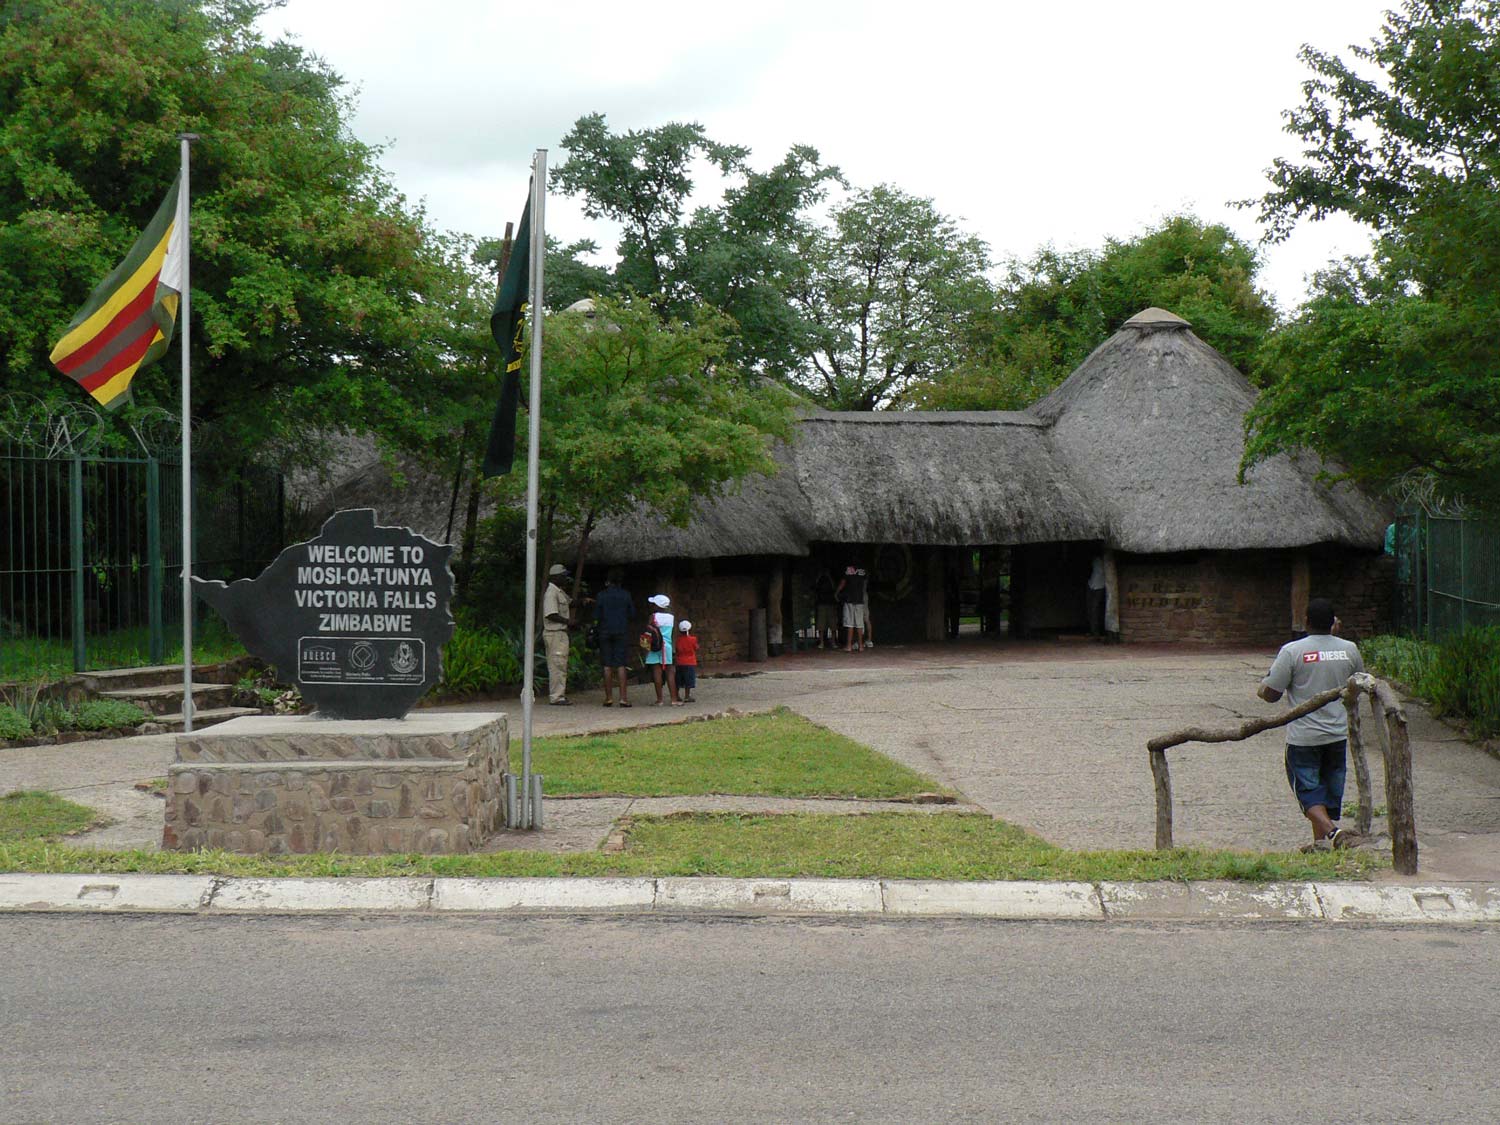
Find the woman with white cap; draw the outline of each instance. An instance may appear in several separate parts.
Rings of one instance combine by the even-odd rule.
[[[647,599],[654,608],[650,621],[661,637],[660,650],[654,648],[645,654],[644,661],[652,670],[657,706],[663,705],[663,678],[664,672],[671,706],[679,706],[673,655],[673,645],[675,618],[669,611],[670,599],[666,594],[656,594]]]

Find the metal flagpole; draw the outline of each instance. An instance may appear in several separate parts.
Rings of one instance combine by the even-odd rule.
[[[181,238],[182,256],[182,285],[179,304],[179,330],[181,354],[181,413],[182,435],[181,474],[183,681],[183,731],[192,733],[194,716],[192,638],[192,515],[190,413],[190,203],[189,159],[191,143],[199,138],[196,133],[180,133],[180,212],[185,220],[180,231],[174,229],[173,236]]]
[[[546,192],[546,149],[537,149],[534,156],[532,184],[530,245],[530,381],[528,411],[528,446],[525,641],[525,666],[522,699],[523,721],[523,745],[519,827],[534,828],[536,818],[531,795],[531,763],[535,649],[538,528],[539,452],[541,391],[543,261],[545,252],[544,211]]]

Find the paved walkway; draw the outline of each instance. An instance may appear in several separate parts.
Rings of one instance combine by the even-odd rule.
[[[697,708],[652,707],[650,686],[635,689],[631,710],[605,709],[591,693],[575,693],[573,708],[536,707],[536,734],[566,734],[658,724],[731,709],[747,712],[783,706],[863,742],[961,792],[976,805],[1067,847],[1151,847],[1155,807],[1144,745],[1149,737],[1188,725],[1230,726],[1274,711],[1253,695],[1272,653],[1061,644],[972,644],[882,647],[859,654],[802,653],[701,681]],[[1170,752],[1179,844],[1281,850],[1303,843],[1307,833],[1282,776],[1279,732],[1267,732],[1243,743],[1186,746]],[[1423,878],[1490,879],[1500,873],[1500,762],[1410,705],[1414,779]],[[0,789],[54,789],[125,819],[86,842],[112,846],[126,837],[151,839],[160,829],[160,799],[124,792],[122,784],[163,774],[173,755],[170,735],[0,752]],[[547,829],[526,839],[527,847],[594,847],[616,815],[647,811],[645,802],[549,800]],[[446,710],[511,709],[519,726],[519,706],[491,701]],[[1377,804],[1383,801],[1378,753],[1372,762]],[[818,802],[824,808],[865,803]]]

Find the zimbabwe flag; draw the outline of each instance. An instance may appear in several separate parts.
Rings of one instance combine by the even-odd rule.
[[[96,287],[51,353],[51,363],[89,392],[100,405],[112,411],[128,401],[130,384],[139,367],[165,354],[173,334],[184,274],[183,237],[187,223],[187,200],[180,195],[180,174],[147,228],[118,267]]]

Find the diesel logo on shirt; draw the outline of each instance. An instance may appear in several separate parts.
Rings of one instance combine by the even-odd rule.
[[[1316,663],[1324,661],[1343,661],[1348,662],[1350,658],[1347,652],[1339,650],[1324,650],[1326,651],[1309,652],[1302,655],[1301,659],[1303,663]]]

